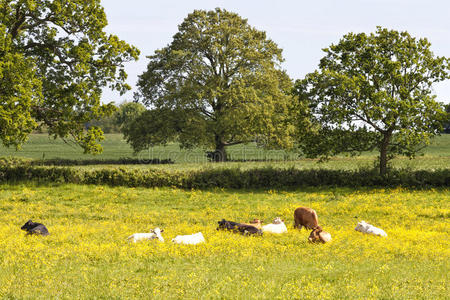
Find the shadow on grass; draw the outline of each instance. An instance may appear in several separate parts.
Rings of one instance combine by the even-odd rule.
[[[73,166],[96,165],[141,165],[164,164],[175,164],[171,159],[152,159],[130,158],[108,159],[88,159],[84,160],[76,159],[67,159],[53,158],[55,159],[38,160],[34,160],[30,162],[31,165],[36,166]]]

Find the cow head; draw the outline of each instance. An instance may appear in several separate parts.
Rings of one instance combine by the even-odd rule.
[[[321,241],[320,234],[323,231],[321,227],[320,226],[316,226],[311,232],[309,237],[308,238],[309,241],[314,243],[317,242]]]
[[[280,217],[276,217],[273,221],[273,224],[279,224],[284,223],[284,219],[283,221]]]

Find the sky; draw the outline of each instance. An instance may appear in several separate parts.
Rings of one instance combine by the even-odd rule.
[[[185,17],[195,9],[211,10],[218,7],[234,12],[247,19],[249,24],[259,30],[263,30],[283,51],[284,62],[282,66],[293,80],[300,79],[317,69],[319,61],[324,55],[322,49],[339,41],[342,36],[350,32],[374,32],[377,26],[408,32],[416,38],[426,37],[431,43],[431,49],[435,55],[450,57],[450,0],[322,0],[318,1],[288,0],[179,0],[102,0],[109,24],[106,30],[140,49],[141,55],[139,61],[126,64],[128,82],[132,87],[131,91],[121,96],[117,93],[105,89],[101,100],[105,103],[112,102],[119,103],[132,100],[138,76],[145,72],[148,61],[147,56],[152,55],[154,51],[168,45]],[[450,103],[450,80],[433,85],[438,102]]]

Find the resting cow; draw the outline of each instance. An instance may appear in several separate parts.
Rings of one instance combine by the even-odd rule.
[[[268,232],[275,233],[279,234],[287,232],[287,228],[284,222],[285,221],[278,217],[273,220],[273,223],[262,226],[262,231],[264,232]]]
[[[172,239],[172,242],[179,244],[186,244],[193,245],[205,242],[205,240],[201,232],[199,232],[194,234],[188,235],[179,235]]]
[[[27,231],[27,235],[31,235],[35,234],[45,236],[49,235],[49,232],[47,228],[43,224],[34,222],[32,220],[28,220],[21,228],[22,230]]]
[[[369,224],[364,221],[360,221],[355,228],[356,231],[362,232],[367,234],[371,234],[384,237],[387,237],[387,235],[384,230],[381,229]]]
[[[148,232],[150,233],[136,233],[128,237],[127,240],[131,241],[132,240],[135,244],[137,241],[148,240],[157,239],[161,242],[164,242],[164,240],[161,234],[165,230],[162,230],[158,227]]]
[[[322,230],[323,229],[319,226],[317,226],[317,227],[313,229],[308,239],[309,241],[314,243],[316,242],[320,242],[325,243],[331,241],[331,234]]]
[[[263,221],[259,219],[256,219],[255,217],[255,219],[251,221],[248,223],[241,223],[241,224],[253,226],[257,228],[257,229],[261,229],[262,227],[262,223]]]
[[[262,235],[262,231],[252,224],[246,224],[229,221],[223,219],[220,221],[218,221],[219,227],[218,225],[217,230],[227,230],[237,232],[239,232],[245,235],[257,234]]]
[[[219,227],[218,225],[217,230],[237,230],[238,226],[241,224],[236,222],[230,221],[228,221],[224,219],[220,220],[222,221],[218,221]]]

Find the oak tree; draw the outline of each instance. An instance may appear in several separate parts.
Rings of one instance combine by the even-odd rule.
[[[441,129],[444,114],[442,104],[436,101],[432,88],[433,83],[449,79],[449,58],[435,56],[430,49],[430,44],[426,38],[416,39],[407,32],[400,32],[379,27],[375,33],[346,34],[337,44],[324,49],[326,54],[320,61],[319,70],[307,75],[305,79],[296,81],[295,92],[303,103],[309,106],[309,116],[311,120],[311,130],[301,137],[302,151],[309,157],[326,157],[345,152],[355,154],[376,149],[379,153],[379,171],[382,176],[387,172],[387,162],[397,154],[413,157],[421,148],[429,143],[431,137],[437,134]]]
[[[250,26],[246,20],[234,13],[219,8],[211,11],[196,10],[187,16],[181,24],[169,45],[155,52],[149,59],[147,69],[139,78],[136,98],[152,110],[141,116],[141,123],[126,137],[137,151],[158,143],[176,140],[184,147],[202,146],[215,149],[215,161],[226,161],[226,146],[256,141],[267,147],[292,147],[294,127],[290,122],[292,100],[290,94],[292,82],[280,65],[283,61],[281,49],[261,31]]]
[[[99,0],[0,0],[0,139],[4,145],[20,147],[31,131],[41,126],[45,126],[52,137],[72,138],[87,152],[96,153],[102,151],[98,141],[102,139],[102,131],[95,126],[85,130],[85,124],[93,119],[97,119],[114,111],[113,105],[101,104],[100,99],[104,87],[123,93],[131,88],[125,82],[127,75],[124,69],[124,63],[138,59],[139,51],[134,47],[129,45],[114,35],[108,34],[104,31],[108,21]]]

